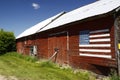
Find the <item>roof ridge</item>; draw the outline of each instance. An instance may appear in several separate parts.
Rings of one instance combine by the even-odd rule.
[[[44,28],[51,23],[57,19],[61,16],[65,14],[67,12],[61,12],[61,14],[55,18],[54,18],[47,24],[35,32],[37,33],[42,29]]]

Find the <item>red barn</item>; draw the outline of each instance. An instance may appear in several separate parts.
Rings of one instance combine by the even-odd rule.
[[[117,46],[120,42],[120,0],[100,0],[93,3],[79,8],[72,11],[66,13],[64,12],[58,14],[41,22],[34,26],[26,30],[22,33],[16,38],[17,49],[17,53],[18,52],[29,55],[34,55],[39,58],[42,58],[49,59],[53,56],[52,60],[60,64],[68,64],[73,67],[78,68],[80,68],[90,70],[100,74],[109,74],[110,70],[113,69],[120,71],[119,68],[119,47]]]

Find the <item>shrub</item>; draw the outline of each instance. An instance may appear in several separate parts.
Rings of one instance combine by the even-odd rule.
[[[7,53],[5,52],[15,51],[16,50],[15,46],[16,48],[15,43],[15,37],[13,32],[4,31],[3,29],[0,29],[0,54]]]

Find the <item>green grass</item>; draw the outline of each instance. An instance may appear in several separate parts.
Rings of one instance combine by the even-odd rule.
[[[109,80],[120,80],[120,76],[118,76],[116,71],[112,70],[110,75]]]
[[[83,71],[74,72],[71,68],[62,68],[62,69],[57,65],[51,62],[45,61],[38,62],[36,58],[31,57],[27,56],[24,56],[15,52],[10,52],[12,53],[7,53],[5,54],[0,56],[0,75],[9,76],[14,76],[18,78],[20,80],[95,80],[94,77],[91,76],[89,72]]]

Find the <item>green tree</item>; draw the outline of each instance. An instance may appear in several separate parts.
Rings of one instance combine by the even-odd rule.
[[[2,29],[0,29],[0,54],[2,54],[8,52],[15,51],[16,50],[15,46],[16,48],[15,43],[15,37],[13,32],[5,31]]]

